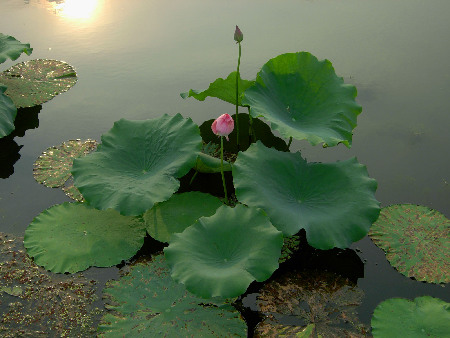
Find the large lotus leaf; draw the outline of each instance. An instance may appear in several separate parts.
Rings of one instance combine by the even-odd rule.
[[[156,119],[137,121],[122,119],[114,123],[113,129],[102,135],[102,143],[96,151],[84,157],[74,160],[72,172],[74,179],[74,183],[89,204],[99,209],[113,208],[125,215],[139,215],[152,208],[155,203],[167,200],[178,189],[180,184],[177,179],[187,173],[194,165],[202,145],[198,126],[193,123],[191,119],[185,119],[178,113],[175,117],[165,115]]]
[[[326,60],[319,61],[316,57],[307,52],[282,54],[268,61],[258,74],[255,85],[246,90],[242,99],[242,105],[249,105],[252,116],[257,117],[262,116],[270,122],[273,129],[277,130],[286,138],[292,137],[301,140],[305,139],[313,145],[324,142],[324,146],[334,146],[341,142],[350,148],[352,140],[352,131],[356,126],[357,115],[361,113],[362,108],[355,102],[356,90],[354,86],[345,84],[342,78],[337,76],[330,61]]]
[[[240,152],[233,166],[233,179],[237,197],[239,201],[248,205],[261,208],[266,211],[274,226],[288,236],[295,234],[301,229],[305,229],[308,243],[317,249],[346,248],[352,243],[364,237],[368,232],[371,225],[377,218],[379,214],[379,204],[374,195],[377,185],[376,181],[368,177],[366,167],[358,163],[355,158],[334,163],[307,163],[298,152],[294,153],[281,152],[271,148],[266,148],[261,142],[257,142],[244,152]]]
[[[249,114],[239,114],[240,136],[238,148],[236,141],[237,139],[236,135],[237,129],[235,128],[229,136],[229,141],[224,141],[224,152],[236,154],[240,151],[244,151],[250,146],[253,141],[253,137],[250,135],[249,128]],[[260,119],[254,118],[252,120],[252,127],[254,134],[254,139],[259,140],[268,147],[272,147],[283,152],[287,150],[287,145],[284,140],[274,135],[268,125]],[[211,143],[220,144],[220,138],[212,132],[211,126],[215,119],[205,121],[200,127],[200,130],[203,141],[207,143]],[[236,118],[235,113],[232,117],[235,122]]]
[[[169,200],[157,204],[151,209],[146,212],[143,217],[147,227],[147,232],[154,238],[162,242],[169,242],[172,234],[182,232],[201,217],[212,216],[223,203],[218,198],[211,195],[199,192],[188,192],[180,194],[174,194]]]
[[[215,97],[227,102],[231,103],[235,105],[236,103],[236,76],[237,72],[232,72],[226,79],[218,78],[214,82],[210,84],[209,88],[203,91],[194,90],[192,89],[185,93],[181,93],[180,96],[184,99],[192,97],[200,101],[204,101],[208,97]],[[253,85],[255,81],[242,80],[239,76],[238,98],[238,102],[242,107],[241,99],[242,93],[248,88]]]
[[[0,85],[0,138],[8,135],[15,129],[14,122],[17,114],[17,110],[14,104],[10,98],[3,93],[7,90],[5,86]]]
[[[369,234],[375,244],[384,250],[388,260],[399,272],[408,277],[413,277],[417,280],[435,283],[450,283],[450,220],[437,211],[424,206],[404,204],[390,206],[382,209],[379,219],[371,227]]]
[[[44,211],[34,219],[25,232],[24,244],[29,255],[34,258],[36,263],[55,273],[68,272],[72,273],[84,270],[91,266],[106,267],[112,266],[132,257],[142,247],[146,233],[144,222],[135,217],[123,216],[114,210],[101,211],[89,207],[82,203],[70,203],[66,202],[52,207]]]
[[[313,337],[364,337],[367,330],[359,321],[357,310],[361,304],[364,294],[355,284],[340,276],[326,271],[303,270],[299,272],[290,272],[275,279],[263,286],[257,299],[258,310],[263,313],[266,318],[262,326],[258,327],[256,332],[261,336],[276,337],[286,334],[286,336],[292,337],[303,328],[309,327]],[[286,324],[286,320],[294,324],[289,327],[281,324]]]
[[[267,217],[260,210],[240,205],[233,208],[226,206],[220,207],[212,217],[203,217],[180,234],[173,234],[169,246],[164,249],[166,258],[172,269],[172,277],[178,282],[185,284],[189,291],[201,297],[208,298],[217,296],[228,297],[236,297],[245,292],[250,283],[256,280],[261,282],[267,279],[277,268],[283,242],[283,235],[274,228]]]
[[[34,164],[33,175],[36,181],[48,187],[62,187],[71,175],[71,171],[74,159],[88,154],[96,149],[98,143],[94,140],[89,140],[82,141],[78,139],[64,142],[58,146],[54,146],[49,148],[40,155]]]
[[[36,59],[17,64],[0,74],[0,83],[5,84],[8,88],[6,93],[13,101],[17,107],[30,107],[41,104],[50,100],[57,95],[67,91],[76,83],[77,79],[75,70],[68,64],[62,61],[42,59]]]
[[[17,40],[13,37],[0,33],[0,64],[6,61],[8,58],[12,60],[16,60],[22,53],[26,53],[27,55],[31,55],[33,48],[30,48],[30,44],[24,44]]]
[[[107,301],[106,307],[112,311],[104,316],[99,328],[100,336],[111,337],[131,336],[136,337],[229,337],[234,336],[247,337],[247,328],[238,311],[228,304],[209,303],[188,292],[182,284],[175,283],[170,276],[170,271],[162,255],[155,257],[149,265],[140,263],[131,267],[129,274],[116,281],[111,281],[104,290],[104,294]]]
[[[371,323],[372,327],[372,333],[375,338],[379,337],[388,338],[406,337],[410,338],[429,337],[450,337],[450,304],[440,299],[426,296],[416,298],[412,301],[406,299],[396,298],[389,299],[382,302],[375,308]]]

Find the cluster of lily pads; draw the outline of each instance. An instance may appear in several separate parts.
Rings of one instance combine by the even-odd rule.
[[[225,145],[226,161],[222,164],[219,158],[219,139],[210,128],[218,113],[200,126],[179,114],[140,121],[121,119],[101,137],[101,142],[72,140],[46,150],[35,163],[34,176],[41,183],[51,187],[61,187],[77,202],[57,204],[37,215],[25,232],[24,244],[28,254],[39,265],[55,273],[74,273],[92,266],[109,267],[131,259],[143,245],[146,235],[166,244],[163,253],[147,262],[134,265],[129,274],[111,283],[104,292],[110,310],[99,329],[105,336],[129,332],[164,335],[182,331],[206,335],[218,334],[246,336],[247,326],[230,302],[244,293],[253,281],[265,282],[286,258],[286,244],[299,232],[304,232],[309,245],[318,249],[346,248],[367,235],[380,213],[380,206],[375,197],[377,182],[368,176],[367,169],[354,158],[330,163],[310,163],[297,152],[288,151],[292,139],[305,140],[311,144],[332,147],[341,143],[350,148],[361,107],[355,102],[356,88],[337,76],[330,61],[318,59],[308,52],[282,54],[268,61],[253,80],[240,79],[239,70],[214,81],[203,91],[191,90],[180,95],[202,101],[209,97],[221,99],[237,107],[233,118],[240,127],[234,129]],[[435,274],[431,281],[437,283],[448,282],[448,251],[448,219],[439,219],[436,224],[434,214],[428,217],[442,239],[428,255],[437,255],[447,263],[431,267]],[[225,177],[233,198],[225,199],[222,191],[208,186],[206,192],[193,185],[193,181],[210,178],[220,186],[220,173],[224,169],[227,173]],[[406,267],[407,275],[430,280],[429,273],[420,261]],[[371,230],[372,239],[380,242],[395,233],[382,230],[384,215]],[[329,291],[337,295],[361,298],[359,291],[347,286]],[[321,331],[319,323],[311,322],[302,334],[309,336]],[[54,79],[75,78],[71,72]],[[374,329],[384,313],[377,312]],[[248,108],[248,114],[238,113],[238,107]],[[351,316],[354,312],[345,312],[342,318]],[[261,305],[261,311],[274,312]],[[272,131],[277,131],[282,138],[275,136]]]

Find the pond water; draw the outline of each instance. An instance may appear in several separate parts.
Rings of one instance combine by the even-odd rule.
[[[385,206],[395,203],[411,203],[429,206],[450,217],[450,144],[448,98],[450,87],[450,46],[448,42],[450,4],[448,0],[423,1],[419,0],[361,0],[203,1],[38,0],[1,0],[0,5],[1,20],[0,31],[34,47],[33,54],[2,64],[0,70],[4,70],[18,62],[40,58],[63,60],[72,65],[78,73],[78,83],[69,91],[44,104],[38,115],[38,123],[21,137],[16,137],[12,156],[21,157],[14,163],[13,174],[6,162],[0,164],[0,231],[21,236],[34,217],[52,205],[69,200],[61,190],[47,188],[37,183],[32,176],[33,161],[47,148],[70,139],[99,139],[119,118],[136,119],[156,118],[165,113],[189,116],[198,124],[227,112],[232,114],[234,107],[215,99],[208,99],[204,102],[180,99],[179,94],[191,88],[202,89],[218,77],[224,77],[236,68],[237,47],[233,40],[234,26],[238,24],[244,34],[242,46],[241,72],[243,78],[253,79],[261,66],[269,59],[285,52],[309,51],[320,59],[329,59],[333,64],[337,74],[358,88],[357,102],[364,107],[355,130],[351,150],[341,146],[325,149],[311,146],[305,142],[294,141],[291,150],[300,150],[309,161],[333,161],[357,156],[359,162],[367,165],[370,176],[378,181],[377,199]],[[403,276],[390,267],[383,253],[366,237],[353,247],[364,262],[364,276],[358,279],[358,285],[366,292],[359,317],[368,324],[376,304],[387,298],[431,295],[450,302],[448,287],[417,282]],[[106,279],[115,274],[100,269],[91,269],[96,278]],[[4,146],[1,152],[12,151]]]

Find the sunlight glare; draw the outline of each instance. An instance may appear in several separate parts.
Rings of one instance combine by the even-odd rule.
[[[59,15],[65,18],[77,20],[87,20],[92,19],[99,5],[99,0],[67,0],[60,4],[57,9]]]

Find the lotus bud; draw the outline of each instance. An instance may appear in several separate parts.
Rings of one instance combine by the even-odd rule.
[[[237,25],[236,24],[236,29],[234,35],[234,39],[237,43],[241,43],[239,42],[243,41],[243,34]]]
[[[212,123],[211,128],[214,134],[220,136],[225,136],[225,137],[229,142],[228,135],[233,131],[234,127],[234,121],[230,115],[228,114],[223,114],[220,116]]]

